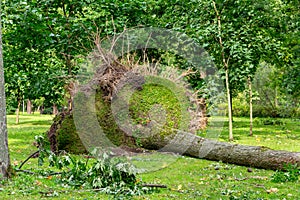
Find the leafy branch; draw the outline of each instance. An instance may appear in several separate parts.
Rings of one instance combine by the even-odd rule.
[[[44,148],[44,136],[36,136],[35,139],[39,150],[33,153],[25,160],[21,164],[16,170],[18,172],[22,172],[34,175],[45,176],[50,177],[48,176],[58,175],[56,181],[57,179],[59,183],[68,185],[76,189],[83,189],[102,192],[109,194],[130,196],[135,195],[140,195],[151,192],[159,188],[167,188],[167,185],[157,184],[145,184],[138,180],[134,171],[135,168],[129,163],[120,159],[110,158],[107,154],[103,154],[102,159],[95,160],[91,163],[89,162],[90,156],[84,161],[76,158],[66,153],[62,156],[54,153]],[[23,170],[21,169],[28,160],[37,156],[38,154],[38,165],[40,166],[44,165],[46,158],[50,166],[60,171],[54,171],[38,170],[37,172],[28,170]]]

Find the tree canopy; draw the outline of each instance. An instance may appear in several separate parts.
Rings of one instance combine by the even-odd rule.
[[[126,29],[151,26],[171,29],[185,33],[204,48],[211,56],[220,73],[225,75],[225,69],[228,68],[230,94],[236,96],[238,92],[244,91],[247,78],[253,79],[260,62],[266,62],[274,65],[280,70],[279,84],[283,91],[289,93],[295,100],[299,95],[299,11],[299,1],[270,0],[266,2],[248,1],[213,1],[209,0],[201,1],[192,1],[188,0],[178,1],[143,1],[139,0],[113,1],[78,0],[72,1],[45,0],[37,1],[13,0],[9,1],[5,0],[3,4],[2,13],[4,55],[5,69],[6,87],[9,103],[15,104],[22,99],[34,99],[45,98],[48,104],[60,102],[67,94],[65,85],[77,71],[82,58],[94,48],[94,38],[98,34],[102,37],[121,32]],[[161,58],[166,52],[155,52],[152,56]],[[201,81],[197,77],[193,84],[196,89]],[[183,67],[180,59],[175,60],[175,65]],[[220,31],[218,25],[218,16],[221,23]],[[220,46],[220,37],[223,41]]]

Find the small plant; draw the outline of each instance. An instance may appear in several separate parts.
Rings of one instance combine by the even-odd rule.
[[[298,168],[297,164],[293,165],[292,164],[288,164],[283,167],[283,170],[277,170],[271,177],[271,181],[274,182],[278,183],[287,182],[294,182],[299,180],[300,173],[300,169]]]

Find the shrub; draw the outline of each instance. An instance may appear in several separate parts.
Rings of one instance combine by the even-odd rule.
[[[247,102],[243,101],[240,99],[235,98],[234,100],[233,98],[233,116],[241,117],[248,116],[249,116],[249,104],[248,106]]]

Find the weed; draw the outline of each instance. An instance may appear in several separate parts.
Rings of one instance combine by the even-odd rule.
[[[276,183],[290,182],[294,182],[299,180],[300,172],[300,171],[299,167],[295,164],[296,165],[289,164],[284,166],[283,170],[278,170],[271,176],[271,180]]]

